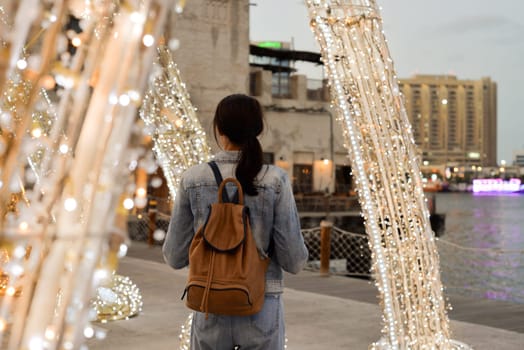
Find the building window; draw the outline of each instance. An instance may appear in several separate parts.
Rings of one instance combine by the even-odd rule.
[[[273,72],[272,77],[272,95],[276,97],[288,98],[290,97],[289,82],[289,72]]]
[[[296,162],[293,166],[293,193],[311,193],[313,184],[313,166],[310,164],[296,164]]]
[[[263,152],[263,164],[270,164],[270,165],[274,164],[274,153],[272,152]]]
[[[257,92],[257,79],[259,75],[258,76],[257,72],[250,72],[250,80],[249,78],[250,87],[249,85],[250,91],[250,95],[253,96],[259,96],[260,94],[258,90]]]
[[[352,189],[352,184],[351,167],[343,165],[337,165],[335,171],[335,192],[342,194],[349,194]]]

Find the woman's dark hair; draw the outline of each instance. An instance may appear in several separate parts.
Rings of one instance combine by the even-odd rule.
[[[242,186],[243,191],[248,195],[257,195],[258,193],[254,183],[255,178],[261,169],[263,161],[263,151],[257,137],[263,131],[264,125],[262,108],[256,99],[246,95],[240,94],[234,94],[228,96],[221,100],[217,106],[213,122],[215,137],[217,140],[216,131],[223,135],[227,136],[232,143],[240,147],[240,152],[235,173],[236,177]]]

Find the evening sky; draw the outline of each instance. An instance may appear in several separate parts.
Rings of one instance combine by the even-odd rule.
[[[381,7],[385,33],[397,73],[399,78],[408,78],[415,74],[454,74],[460,79],[478,79],[488,76],[498,84],[498,161],[503,159],[510,163],[513,159],[513,151],[524,148],[524,114],[523,110],[524,98],[524,1],[520,0],[417,0],[383,0],[378,2]],[[298,0],[251,0],[256,6],[250,6],[250,37],[252,41],[272,40],[292,42],[295,49],[319,52],[319,48],[309,27],[306,8],[303,2]],[[322,74],[320,69],[308,64],[296,66],[300,71],[314,78],[320,78]]]

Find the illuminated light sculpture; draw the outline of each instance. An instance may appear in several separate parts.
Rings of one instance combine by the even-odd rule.
[[[140,112],[140,117],[151,130],[154,145],[153,150],[166,178],[172,201],[174,200],[182,171],[194,165],[210,160],[210,150],[205,133],[196,115],[196,109],[192,104],[185,84],[182,80],[178,69],[168,48],[162,45],[158,50],[158,56],[161,69],[161,73],[154,79],[149,90],[145,96]]]
[[[6,250],[9,258],[1,267],[9,276],[4,296],[0,297],[0,348],[5,349],[57,349],[80,348],[85,337],[94,336],[93,328],[86,325],[90,297],[98,283],[111,276],[109,272],[96,267],[108,260],[107,240],[114,224],[116,206],[124,183],[119,180],[128,168],[123,163],[139,99],[135,101],[131,98],[144,89],[155,51],[144,45],[144,35],[160,36],[171,2],[167,0],[103,0],[88,2],[79,0],[44,2],[33,0],[11,2],[12,7],[5,11],[15,21],[9,33],[0,32],[0,41],[9,43],[0,49],[0,89],[5,92],[6,81],[20,77],[29,82],[32,90],[27,101],[15,107],[20,118],[8,118],[1,112],[2,137],[8,137],[8,143],[0,159],[1,173],[0,200],[0,250]],[[5,203],[13,189],[24,182],[23,169],[28,169],[27,156],[34,139],[45,140],[47,157],[31,159],[43,176],[25,191],[30,206],[20,205],[18,215],[7,213]],[[50,78],[60,87],[55,119],[49,131],[34,126],[31,133],[26,134],[40,86],[50,88],[54,86]],[[63,26],[69,16],[78,17],[82,31],[81,41],[75,41],[75,55],[68,51],[68,38]],[[23,292],[17,296],[17,288]]]
[[[151,132],[154,144],[153,150],[166,178],[172,200],[176,197],[176,189],[179,183],[182,172],[190,166],[210,160],[210,148],[205,134],[196,114],[196,108],[192,105],[189,94],[181,78],[180,73],[167,47],[161,46],[158,50],[161,72],[153,81],[149,91],[145,96],[140,112],[140,116],[147,126],[151,128]],[[190,332],[192,320],[192,314],[190,314],[181,329],[179,349],[190,349]]]
[[[96,311],[96,320],[103,322],[125,319],[135,316],[140,312],[143,304],[140,291],[136,285],[128,277],[114,274],[111,281],[98,287],[96,296],[92,301],[92,306]]]
[[[466,345],[450,339],[449,324],[440,276],[439,260],[429,219],[414,141],[383,32],[378,6],[374,0],[307,0],[307,5],[310,17],[310,25],[320,45],[324,63],[328,75],[333,104],[345,138],[345,145],[349,152],[363,214],[372,252],[374,277],[379,291],[383,313],[383,336],[380,341],[372,345],[372,349],[467,349]]]

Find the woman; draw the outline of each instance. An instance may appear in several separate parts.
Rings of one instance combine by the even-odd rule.
[[[275,350],[284,349],[284,322],[281,295],[283,291],[282,270],[297,274],[305,264],[308,254],[300,230],[299,219],[288,176],[282,169],[271,165],[263,165],[263,155],[261,146],[257,138],[263,130],[264,125],[262,109],[257,100],[246,95],[237,94],[226,97],[218,104],[213,122],[215,138],[223,150],[216,155],[215,159],[223,178],[236,177],[243,189],[245,205],[249,207],[252,232],[260,252],[270,257],[270,262],[266,275],[265,299],[263,309],[253,316],[229,316],[209,314],[207,321],[204,313],[195,312],[191,332],[191,349],[229,350],[234,348],[260,350]],[[175,269],[180,269],[188,265],[188,252],[194,233],[204,223],[210,204],[216,202],[218,187],[211,168],[208,164],[201,164],[190,168],[183,174],[176,198],[169,228],[163,248],[164,257],[167,263]]]

